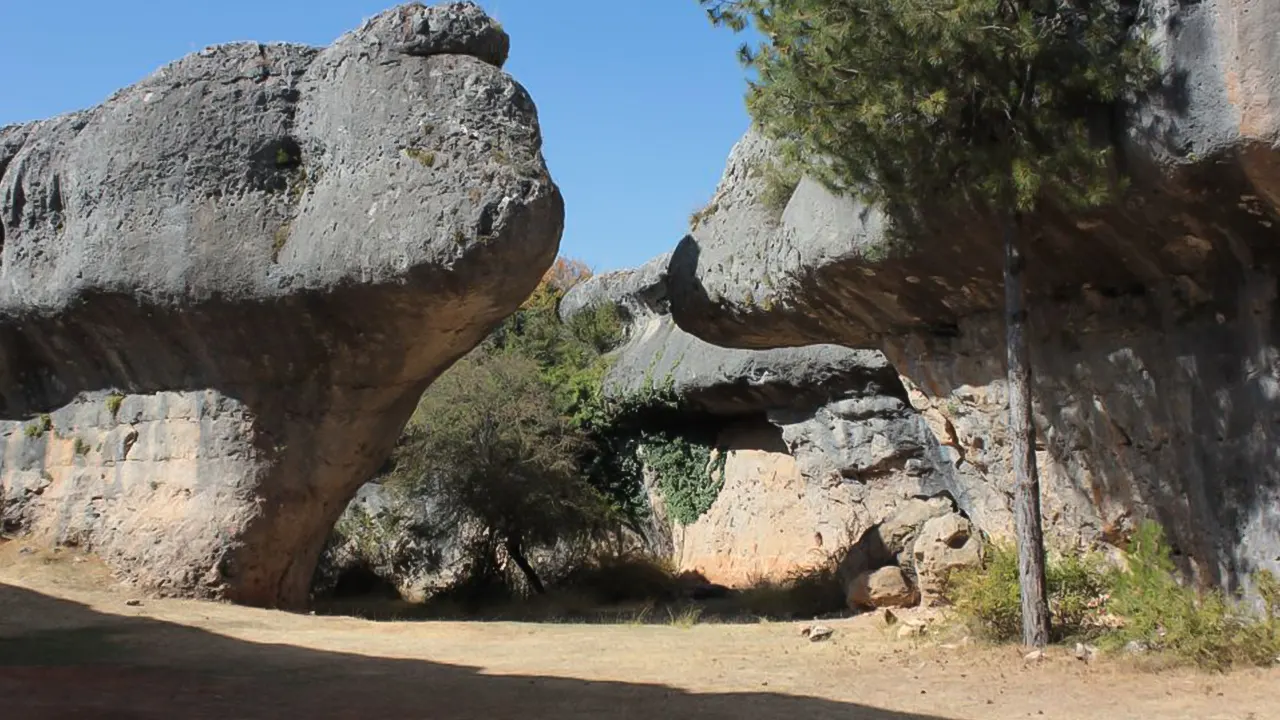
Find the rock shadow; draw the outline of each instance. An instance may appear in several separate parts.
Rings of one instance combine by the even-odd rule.
[[[287,645],[253,643],[163,621],[105,614],[84,605],[0,583],[0,617],[41,618],[35,627],[0,622],[0,695],[4,696],[6,717],[39,720],[85,717],[143,720],[167,718],[273,720],[284,717],[340,718],[488,718],[492,720],[544,718],[695,718],[699,720],[802,717],[847,720],[943,720],[934,716],[895,712],[857,704],[763,692],[694,694],[667,686],[540,676],[482,674],[481,668],[306,649]]]

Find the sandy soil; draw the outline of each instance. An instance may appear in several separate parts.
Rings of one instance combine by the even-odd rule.
[[[1214,675],[1186,671],[1142,672],[1119,660],[1085,664],[1058,650],[1040,663],[1027,663],[1016,650],[898,640],[871,616],[833,622],[836,632],[829,642],[809,643],[793,624],[613,625],[420,622],[378,623],[350,618],[309,616],[190,601],[144,599],[115,585],[95,561],[70,554],[21,553],[14,542],[0,547],[0,715],[4,720],[214,718],[225,719],[355,718],[381,720],[405,718],[636,719],[642,718],[903,720],[1037,718],[1179,718],[1253,720],[1280,718],[1280,670]]]

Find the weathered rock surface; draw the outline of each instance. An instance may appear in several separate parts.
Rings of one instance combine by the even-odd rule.
[[[896,512],[875,525],[866,529],[854,542],[847,546],[840,561],[839,573],[846,586],[860,576],[885,566],[895,565],[904,569],[911,580],[915,578],[914,549],[916,539],[926,523],[933,519],[953,514],[956,508],[948,496],[939,496],[928,498],[913,498],[899,506]]]
[[[1160,1],[1146,10],[1154,39],[1170,73],[1167,90],[1134,109],[1116,136],[1135,184],[1122,203],[1088,215],[1049,211],[1034,219],[1027,247],[1037,424],[1048,530],[1057,542],[1120,542],[1141,516],[1161,520],[1186,560],[1208,580],[1231,587],[1256,569],[1280,569],[1280,467],[1275,419],[1280,415],[1280,350],[1276,338],[1276,280],[1280,226],[1280,111],[1280,51],[1273,30],[1280,3],[1212,0],[1194,5]],[[931,224],[902,248],[887,242],[883,215],[805,179],[779,214],[765,206],[760,171],[769,143],[750,132],[738,146],[704,218],[673,254],[667,288],[671,310],[680,327],[716,345],[758,349],[829,342],[885,350],[940,444],[947,487],[979,527],[1001,535],[1011,530],[1008,446],[1005,429],[1000,237],[989,218],[931,216]]]
[[[468,558],[466,543],[457,534],[443,532],[439,508],[421,498],[408,498],[394,488],[377,482],[371,482],[361,486],[338,520],[322,554],[311,589],[317,597],[341,597],[365,595],[382,590],[392,591],[399,597],[413,601],[420,601],[451,586],[461,579]]]
[[[983,560],[983,547],[981,538],[969,520],[955,513],[927,520],[921,528],[912,546],[913,562],[922,602],[934,605],[943,599],[948,578],[952,572],[969,568],[981,567]]]
[[[381,464],[424,387],[524,299],[554,258],[563,222],[563,199],[545,171],[536,111],[528,94],[497,66],[506,55],[506,35],[470,2],[431,8],[411,4],[386,12],[324,49],[248,43],[210,48],[172,64],[90,110],[0,131],[0,419],[0,471],[4,524],[51,543],[74,542],[93,548],[124,575],[150,588],[265,605],[301,604],[328,531],[355,491]]]
[[[614,353],[605,388],[610,394],[629,395],[650,387],[668,386],[694,409],[721,416],[748,414],[793,407],[810,408],[849,393],[902,393],[896,373],[880,352],[827,345],[754,351],[717,347],[678,329],[669,313],[666,284],[669,254],[664,254],[636,269],[618,271],[594,276],[572,288],[560,304],[560,315],[566,319],[605,303],[617,306],[625,329],[625,344]]]
[[[726,425],[717,443],[728,453],[724,488],[710,511],[686,528],[655,527],[656,551],[670,550],[682,569],[698,571],[719,584],[740,585],[756,579],[779,579],[791,571],[815,566],[916,495],[931,495],[945,489],[945,476],[933,471],[940,450],[924,422],[911,407],[899,379],[880,352],[824,345],[761,351],[721,348],[697,339],[676,327],[667,311],[666,268],[669,257],[664,255],[637,269],[598,275],[573,288],[563,300],[559,311],[566,319],[605,303],[617,307],[625,327],[625,342],[613,354],[605,391],[622,397],[651,387],[668,387],[687,403],[687,411],[707,416],[700,424]],[[662,504],[655,489],[650,487],[651,505]]]
[[[723,487],[709,510],[689,526],[668,523],[671,557],[679,572],[695,572],[711,582],[731,587],[745,587],[761,581],[781,581],[794,571],[820,566],[845,541],[851,525],[861,524],[854,488],[845,483],[817,484],[805,478],[773,427],[762,423],[740,423],[723,430],[716,443],[726,454]],[[663,496],[652,486],[648,496],[658,518],[665,518]]]
[[[850,607],[858,609],[873,609],[891,607],[911,607],[917,604],[919,599],[917,591],[899,566],[887,566],[877,570],[865,572],[853,579],[846,589],[847,600]]]

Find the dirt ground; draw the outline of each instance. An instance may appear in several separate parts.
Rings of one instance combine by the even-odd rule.
[[[669,625],[601,625],[371,621],[293,614],[190,601],[146,599],[114,584],[96,561],[71,554],[22,553],[16,543],[0,544],[0,717],[6,720],[199,718],[240,719],[535,719],[638,718],[906,720],[1036,718],[1178,718],[1256,720],[1280,718],[1280,669],[1212,675],[1183,670],[1152,673],[1118,660],[1086,664],[1059,650],[1037,664],[1026,662],[1017,650],[898,639],[873,616],[830,622],[836,632],[829,642],[809,643],[792,623]]]

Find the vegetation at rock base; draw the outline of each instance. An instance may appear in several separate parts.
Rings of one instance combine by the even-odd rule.
[[[440,560],[428,554],[446,540],[464,546],[465,568],[441,599],[473,604],[476,598],[545,593],[548,588],[572,586],[596,596],[605,579],[648,596],[663,584],[672,585],[673,574],[652,572],[656,562],[642,554],[650,506],[644,484],[647,466],[673,520],[689,524],[707,510],[723,482],[724,456],[713,453],[710,438],[666,425],[684,410],[669,386],[651,386],[628,397],[606,397],[602,386],[609,367],[608,353],[621,341],[622,325],[612,304],[589,309],[562,323],[558,315],[558,303],[568,290],[591,275],[583,264],[560,258],[517,312],[500,324],[482,344],[447,371],[424,394],[391,459],[382,482],[398,499],[377,516],[343,517],[325,554],[332,560],[339,547],[376,573],[402,577],[410,567],[431,568]],[[430,506],[431,513],[410,512]],[[390,539],[408,535],[412,541]]]
[[[952,0],[699,0],[713,22],[740,32],[752,23],[764,41],[741,47],[741,61],[757,75],[750,83],[746,102],[755,121],[779,143],[782,165],[800,168],[836,191],[857,196],[887,212],[892,234],[903,239],[926,228],[926,217],[977,211],[1003,226],[1011,453],[1025,645],[1040,646],[1048,642],[1049,627],[1038,482],[1031,417],[1031,375],[1023,284],[1028,213],[1051,206],[1096,207],[1111,201],[1123,184],[1114,169],[1112,145],[1097,138],[1122,101],[1151,89],[1158,77],[1151,51],[1137,30],[1136,5],[1115,0]]]
[[[1090,641],[1117,652],[1126,649],[1154,652],[1205,668],[1219,670],[1242,665],[1272,666],[1280,655],[1280,584],[1270,572],[1262,571],[1253,578],[1261,606],[1260,613],[1218,590],[1199,591],[1180,583],[1163,532],[1156,523],[1142,523],[1129,545],[1124,568],[1116,568],[1093,554],[1050,556],[1046,569],[1054,641]],[[949,581],[948,595],[961,617],[985,638],[1003,642],[1021,637],[1020,599],[1016,548],[998,543],[989,548],[986,567],[958,572]]]

